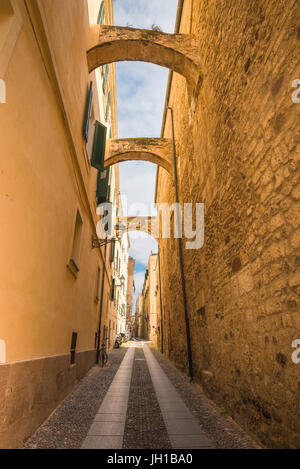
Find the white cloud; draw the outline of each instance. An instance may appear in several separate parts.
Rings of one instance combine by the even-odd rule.
[[[179,0],[114,0],[114,6],[115,24],[122,26],[129,24],[133,27],[150,29],[152,24],[156,24],[165,32],[174,32],[174,27],[178,1]]]
[[[148,235],[143,233],[134,232],[130,234],[130,242],[131,246],[129,251],[131,256],[139,263],[144,265],[146,269],[146,267],[151,250],[154,253],[158,251],[158,246],[156,241]]]

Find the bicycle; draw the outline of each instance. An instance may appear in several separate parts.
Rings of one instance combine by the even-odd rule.
[[[108,360],[108,355],[106,351],[106,345],[104,341],[102,344],[102,347],[100,349],[100,362],[103,368],[104,365],[105,366]]]

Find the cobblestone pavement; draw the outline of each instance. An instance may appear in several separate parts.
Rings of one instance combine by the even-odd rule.
[[[75,449],[80,447],[87,434],[99,407],[101,404],[127,350],[125,347],[109,352],[109,360],[107,365],[103,369],[99,366],[94,366],[89,372],[86,377],[81,380],[75,388],[30,439],[27,440],[24,446],[25,449]]]
[[[164,423],[147,364],[142,348],[135,348],[135,354],[132,375],[125,428],[123,444],[123,449],[140,449],[144,448],[151,449],[169,449],[171,446]]]
[[[108,364],[104,369],[94,366],[69,395],[29,440],[24,445],[24,449],[47,449],[51,448],[64,449],[68,448],[72,449],[80,448],[88,433],[93,421],[113,379],[127,351],[127,347],[123,347],[117,350],[110,351]],[[135,343],[135,351],[123,442],[123,449],[169,449],[171,446],[143,350],[142,343]],[[233,420],[222,414],[221,410],[203,394],[199,385],[195,383],[190,383],[186,375],[177,370],[173,364],[156,350],[150,347],[159,364],[192,414],[197,420],[202,430],[216,448],[237,449],[250,449],[259,447]]]
[[[197,383],[190,383],[188,377],[181,372],[164,356],[153,347],[151,347],[151,350],[158,361],[161,367],[168,377],[184,401],[186,405],[197,420],[203,431],[212,442],[214,442],[216,448],[223,449],[255,449],[260,448],[254,440],[229,417],[222,414],[220,409],[210,400],[206,397]]]

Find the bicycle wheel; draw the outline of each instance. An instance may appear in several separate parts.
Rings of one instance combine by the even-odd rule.
[[[106,351],[102,349],[100,353],[100,359],[102,367],[106,364],[108,360],[108,356]]]

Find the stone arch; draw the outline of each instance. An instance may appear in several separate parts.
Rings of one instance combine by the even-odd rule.
[[[117,163],[133,160],[147,161],[158,165],[162,167],[170,173],[172,172],[172,165],[171,161],[172,155],[172,142],[170,139],[156,138],[133,138],[129,139],[123,139],[107,140],[107,148],[104,163],[106,167]]]
[[[87,53],[88,67],[90,72],[96,68],[105,64],[121,61],[141,61],[153,63],[170,69],[182,75],[186,78],[189,87],[196,95],[202,82],[202,71],[199,56],[199,46],[194,36],[189,34],[169,34],[157,31],[125,27],[102,25],[94,25],[90,28],[89,47]]]
[[[159,238],[158,217],[144,216],[138,216],[136,217],[116,217],[116,231],[119,236],[125,233],[125,232],[142,231],[146,233],[151,236],[158,242]]]

